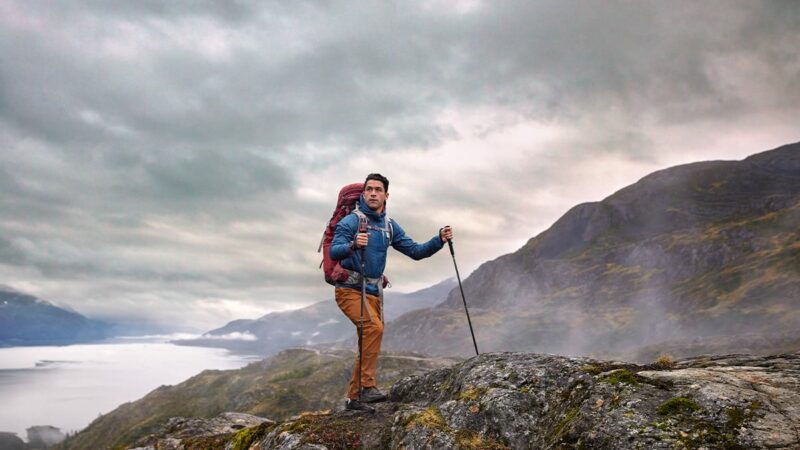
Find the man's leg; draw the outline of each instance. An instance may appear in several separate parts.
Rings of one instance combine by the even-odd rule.
[[[362,350],[362,369],[361,374],[362,388],[375,387],[376,383],[375,377],[378,357],[380,350],[383,332],[383,325],[379,316],[380,302],[378,296],[368,295],[365,305]],[[361,313],[361,292],[355,289],[341,288],[336,288],[335,295],[338,306],[357,328],[356,330],[357,336]],[[358,399],[358,355],[356,355],[353,373],[349,383],[348,398],[353,399]]]

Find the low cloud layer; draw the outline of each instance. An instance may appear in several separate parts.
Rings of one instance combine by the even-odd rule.
[[[460,269],[465,275],[482,262],[518,248],[578,202],[597,200],[657,169],[697,160],[736,159],[799,139],[800,95],[800,6],[795,2],[615,2],[593,5],[580,2],[315,2],[51,2],[26,0],[0,3],[0,282],[99,318],[153,321],[177,330],[202,332],[236,318],[254,318],[269,311],[299,307],[333,295],[322,280],[316,246],[339,187],[377,170],[391,178],[389,212],[416,240],[427,240],[445,223],[455,226]],[[450,257],[443,252],[418,264],[393,253],[388,270],[396,289],[409,292],[453,275]]]

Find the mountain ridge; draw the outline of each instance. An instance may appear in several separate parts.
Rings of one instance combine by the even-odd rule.
[[[232,321],[221,327],[209,331],[196,339],[176,340],[171,342],[180,345],[192,345],[220,347],[233,351],[268,356],[286,348],[348,341],[354,337],[354,327],[341,312],[332,298],[298,309],[269,313],[257,319],[239,319]],[[387,322],[411,310],[432,306],[443,300],[456,284],[455,279],[449,278],[429,287],[409,293],[385,292],[385,318]],[[238,337],[241,339],[221,339],[225,336]]]
[[[591,354],[634,359],[643,346],[691,337],[709,339],[728,334],[781,332],[800,328],[800,232],[800,144],[794,143],[739,160],[691,163],[657,171],[599,201],[575,205],[551,226],[516,251],[483,263],[463,283],[480,349],[488,350],[541,351],[566,354]],[[445,302],[425,311],[419,311],[399,317],[385,335],[386,348],[398,350],[414,348],[429,354],[466,355],[473,353],[459,291],[452,291]],[[675,349],[680,356],[690,356],[702,347]],[[766,346],[757,350],[767,353],[778,347]]]
[[[51,302],[21,292],[15,289],[9,289],[1,288],[0,293],[0,347],[42,345],[59,345],[100,340],[109,337],[113,325],[104,322],[90,319],[71,309],[67,309],[57,306]]]

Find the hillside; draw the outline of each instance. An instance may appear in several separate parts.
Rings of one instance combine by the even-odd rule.
[[[792,144],[736,161],[714,161],[689,164],[658,171],[600,201],[575,206],[549,228],[515,252],[483,264],[463,282],[481,351],[541,351],[564,354],[588,354],[634,360],[649,360],[666,348],[676,356],[747,351],[763,354],[800,349],[800,144]],[[384,347],[397,350],[412,349],[430,354],[474,355],[459,292],[455,289],[440,306],[403,315],[388,328]]]
[[[302,415],[280,423],[267,418],[230,412],[208,419],[173,417],[152,434],[133,444],[140,450],[171,448],[231,448],[239,450],[273,449],[326,450],[353,448],[382,450],[393,449],[487,449],[586,449],[609,450],[658,449],[795,449],[800,447],[800,353],[763,357],[735,355],[689,359],[675,363],[668,361],[646,366],[588,359],[524,353],[497,353],[480,355],[456,365],[401,379],[391,390],[389,402],[379,405],[376,414],[359,414],[343,411]]]
[[[114,410],[99,417],[77,435],[66,440],[57,448],[79,450],[116,448],[123,444],[130,443],[158,429],[172,416],[211,418],[228,410],[282,420],[302,412],[334,408],[343,402],[355,355],[352,351],[330,350],[319,348],[297,348],[284,351],[272,357],[236,370],[207,370],[175,386],[162,386],[138,400],[121,405]],[[431,359],[412,354],[383,354],[378,368],[382,385],[387,386],[405,376],[420,373],[452,364],[454,359]]]

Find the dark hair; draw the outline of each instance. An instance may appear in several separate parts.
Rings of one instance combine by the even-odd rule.
[[[370,173],[366,178],[364,185],[366,187],[367,182],[371,180],[376,180],[381,182],[384,186],[384,190],[388,193],[389,181],[387,178],[382,175],[378,173]]]

